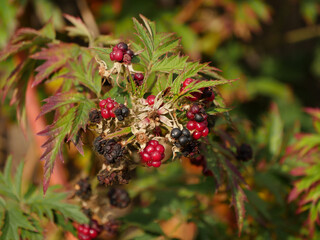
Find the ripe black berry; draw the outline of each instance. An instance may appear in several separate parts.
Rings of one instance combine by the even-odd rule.
[[[182,131],[178,128],[173,128],[171,132],[171,137],[175,139],[177,139],[182,135]]]
[[[243,161],[247,161],[251,159],[252,159],[253,153],[251,146],[247,144],[241,144],[238,148],[237,146],[237,151],[236,158],[239,160]]]
[[[119,107],[114,110],[114,113],[117,118],[119,121],[123,121],[125,117],[127,117],[128,116],[130,112],[128,108],[123,104],[120,104]]]
[[[183,128],[182,132],[182,136],[183,135],[187,137],[190,137],[191,135],[189,130],[185,128]]]
[[[126,52],[126,54],[127,54],[132,58],[134,56],[134,52],[132,50],[128,49]]]
[[[183,135],[179,137],[179,140],[178,140],[181,145],[181,146],[185,146],[188,142],[188,138],[185,136]]]
[[[113,188],[109,190],[108,194],[107,194],[110,201],[110,204],[115,207],[120,208],[124,208],[128,206],[130,202],[131,201],[128,193],[126,190],[118,188]]]
[[[126,43],[122,42],[121,42],[117,44],[117,48],[123,52],[126,52],[128,49],[128,45]]]
[[[203,122],[204,120],[203,116],[201,114],[197,113],[196,115],[195,113],[195,118],[194,118],[196,122]]]

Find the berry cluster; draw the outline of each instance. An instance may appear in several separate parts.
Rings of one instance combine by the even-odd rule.
[[[106,160],[107,165],[108,164],[112,164],[114,163],[123,156],[125,152],[125,148],[123,148],[121,144],[116,142],[114,139],[109,139],[107,140],[102,138],[104,137],[101,136],[99,136],[94,140],[93,145],[95,150],[101,155],[103,155]]]
[[[210,102],[214,100],[215,96],[211,88],[207,87],[205,88],[201,88],[200,91],[202,92],[195,92],[191,93],[192,97],[187,97],[188,100],[193,101],[197,101],[203,99],[207,102]],[[191,78],[187,78],[183,83],[181,90],[182,91],[189,85],[194,82],[196,83],[200,81]]]
[[[164,151],[165,153],[165,149],[163,145],[159,144],[160,143],[156,140],[153,140],[149,141],[146,147],[140,153],[141,158],[143,162],[145,162],[148,166],[159,167],[160,167],[161,163],[161,161],[165,156]]]
[[[194,104],[186,114],[187,118],[190,120],[187,124],[186,127],[191,131],[193,131],[192,137],[197,140],[198,139],[199,139],[208,135],[209,131],[208,124],[207,120],[208,116],[203,108],[201,108],[196,104]]]
[[[141,86],[143,84],[144,76],[142,73],[134,73],[136,74],[132,74],[131,77],[133,81],[134,81],[137,86]],[[129,76],[128,78],[127,78],[130,83],[130,81]]]
[[[115,207],[120,208],[125,208],[129,205],[131,200],[127,191],[123,189],[117,188],[113,188],[111,189],[110,189],[107,195],[110,201],[110,204]]]
[[[114,111],[115,116],[116,116],[119,121],[123,121],[125,117],[129,116],[130,111],[129,110],[124,104],[120,104]]]
[[[190,159],[190,163],[196,166],[201,166],[203,167],[202,171],[203,175],[208,176],[213,176],[213,172],[209,169],[208,170],[207,163],[207,162],[203,155],[198,155],[198,156],[191,158]]]
[[[189,130],[185,128],[184,127],[181,131],[179,128],[173,128],[171,132],[170,136],[177,141],[175,144],[178,148],[187,146],[188,143],[192,141],[191,135]]]
[[[99,105],[101,110],[101,116],[106,119],[115,118],[116,116],[113,110],[115,109],[116,105],[118,105],[118,103],[109,97],[110,98],[105,99],[100,101]]]
[[[90,226],[86,224],[78,225],[77,229],[78,233],[78,239],[81,240],[90,240],[96,238],[101,231],[101,229],[99,225],[95,220],[91,220]]]
[[[131,179],[131,174],[127,167],[119,170],[112,170],[104,169],[99,172],[97,176],[97,178],[100,184],[104,184],[105,186],[120,185],[124,184],[128,184],[130,179]]]
[[[127,44],[123,42],[121,42],[114,46],[112,51],[110,54],[110,58],[112,61],[123,62],[126,64],[130,64],[133,57],[134,57],[134,53],[133,51],[129,49]]]
[[[146,100],[149,106],[150,104],[150,106],[154,105],[155,100],[156,96],[152,95],[149,95],[146,99]]]
[[[241,144],[241,145],[237,147],[237,149],[236,158],[241,161],[247,161],[251,159],[252,159],[253,155],[253,152],[251,146],[247,144]]]
[[[80,179],[77,183],[75,187],[76,190],[75,194],[79,197],[84,200],[88,200],[91,196],[92,192],[91,185],[88,178],[84,178],[86,179]]]

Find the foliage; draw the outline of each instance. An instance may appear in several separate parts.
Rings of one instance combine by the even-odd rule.
[[[22,189],[22,176],[24,165],[22,161],[17,168],[14,179],[11,178],[12,164],[11,156],[7,161],[4,172],[0,174],[0,205],[1,227],[1,232],[0,239],[12,240],[25,239],[43,239],[43,228],[42,223],[44,220],[48,220],[57,224],[67,231],[75,231],[70,221],[75,221],[84,223],[87,222],[87,217],[83,214],[78,206],[64,202],[67,196],[67,193],[59,193],[56,191],[56,187],[50,187],[45,197],[43,195],[34,185],[29,185],[26,191]],[[60,218],[63,217],[63,221],[57,222],[57,218]]]

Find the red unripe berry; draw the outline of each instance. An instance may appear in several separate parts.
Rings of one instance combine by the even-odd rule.
[[[148,167],[149,166],[152,166],[152,162],[150,161],[146,163]]]
[[[199,106],[195,104],[191,106],[193,107],[190,108],[191,113],[195,114],[199,112],[200,110]]]
[[[115,60],[114,53],[115,52],[111,52],[110,55],[110,60],[113,61]]]
[[[106,108],[110,110],[112,110],[114,107],[114,103],[110,102],[108,104],[107,102]]]
[[[148,145],[144,150],[146,153],[151,154],[153,151],[154,153],[154,147],[150,145]]]
[[[196,127],[196,122],[194,121],[189,121],[186,126],[188,130],[189,129],[191,131],[195,129]]]
[[[155,151],[151,153],[151,158],[153,162],[161,161],[162,157],[162,154],[159,152]]]
[[[105,108],[106,104],[107,104],[107,100],[105,98],[103,101],[102,99],[99,103],[100,108]]]
[[[206,97],[206,101],[210,102],[214,100],[215,99],[215,95],[212,91],[212,93],[211,97],[207,98]]]
[[[155,146],[159,145],[159,142],[156,140],[150,140],[148,143],[148,145]]]
[[[151,156],[147,153],[143,151],[143,152],[140,153],[140,155],[143,161],[146,162],[150,161],[151,160]]]
[[[195,116],[191,111],[188,111],[186,114],[187,118],[191,120],[193,120]]]
[[[95,229],[91,229],[90,228],[89,233],[90,238],[94,238],[97,237],[98,233]]]
[[[79,234],[78,235],[79,240],[91,240],[91,237],[89,235]]]
[[[205,112],[203,115],[202,113],[202,117],[205,119],[203,120],[207,120],[208,116]]]
[[[101,110],[101,116],[106,119],[110,118],[110,114],[108,110],[104,108],[102,109]]]
[[[197,122],[196,123],[196,130],[200,132],[202,132],[206,127],[204,123],[202,121],[201,123]]]
[[[115,102],[109,97],[106,99],[107,103],[110,103]]]
[[[110,117],[115,118],[116,116],[114,112],[110,110],[109,113],[110,113]]]
[[[195,131],[192,135],[195,140],[197,140],[201,138],[202,134],[201,132]]]
[[[126,54],[127,54],[132,58],[134,56],[134,52],[132,50],[128,49],[126,52]]]
[[[149,95],[151,96],[148,96],[146,100],[147,100],[148,105],[152,106],[154,104],[155,100],[155,96],[153,95]]]
[[[205,137],[208,135],[209,131],[210,130],[206,127],[202,132],[202,136]]]
[[[114,58],[115,60],[120,62],[121,60],[122,62],[123,56],[123,52],[121,50],[118,50],[114,51]]]
[[[134,75],[134,79],[140,81],[144,80],[144,75],[141,73],[135,73]]]
[[[161,166],[161,161],[157,161],[159,162],[152,162],[152,166],[157,168]]]
[[[77,231],[81,233],[83,232],[84,226],[83,225],[80,225],[77,227]]]
[[[185,87],[189,85],[191,83],[195,81],[195,80],[191,78],[189,78],[185,79],[185,81],[183,83],[183,87]]]
[[[119,50],[117,46],[114,46],[113,48],[113,52]]]
[[[163,154],[165,150],[164,146],[160,144],[156,146],[155,149],[155,150],[161,154]]]
[[[81,233],[85,235],[88,235],[90,229],[88,225],[84,225],[83,228],[83,229]]]

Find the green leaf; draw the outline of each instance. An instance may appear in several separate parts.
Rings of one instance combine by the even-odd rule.
[[[90,44],[90,46],[93,42],[93,37],[87,26],[83,23],[81,19],[67,14],[64,14],[65,18],[73,24],[75,26],[69,26],[65,28],[69,35],[70,36],[75,37],[73,36],[87,37]]]
[[[188,57],[186,56],[173,55],[171,56],[167,56],[165,57],[160,61],[155,62],[153,66],[152,67],[152,72],[162,72],[171,73],[169,72],[179,73],[184,69],[188,59]]]
[[[22,192],[21,190],[22,178],[24,163],[22,162],[21,161],[16,171],[15,176],[15,184],[14,184],[16,196],[18,196],[19,200],[21,197]]]
[[[10,203],[11,204],[7,204],[7,207],[5,213],[4,223],[1,230],[2,232],[1,237],[0,235],[0,240],[19,240],[18,231],[19,228],[22,228],[33,231],[37,231],[28,220],[28,218],[22,213],[18,204]]]

